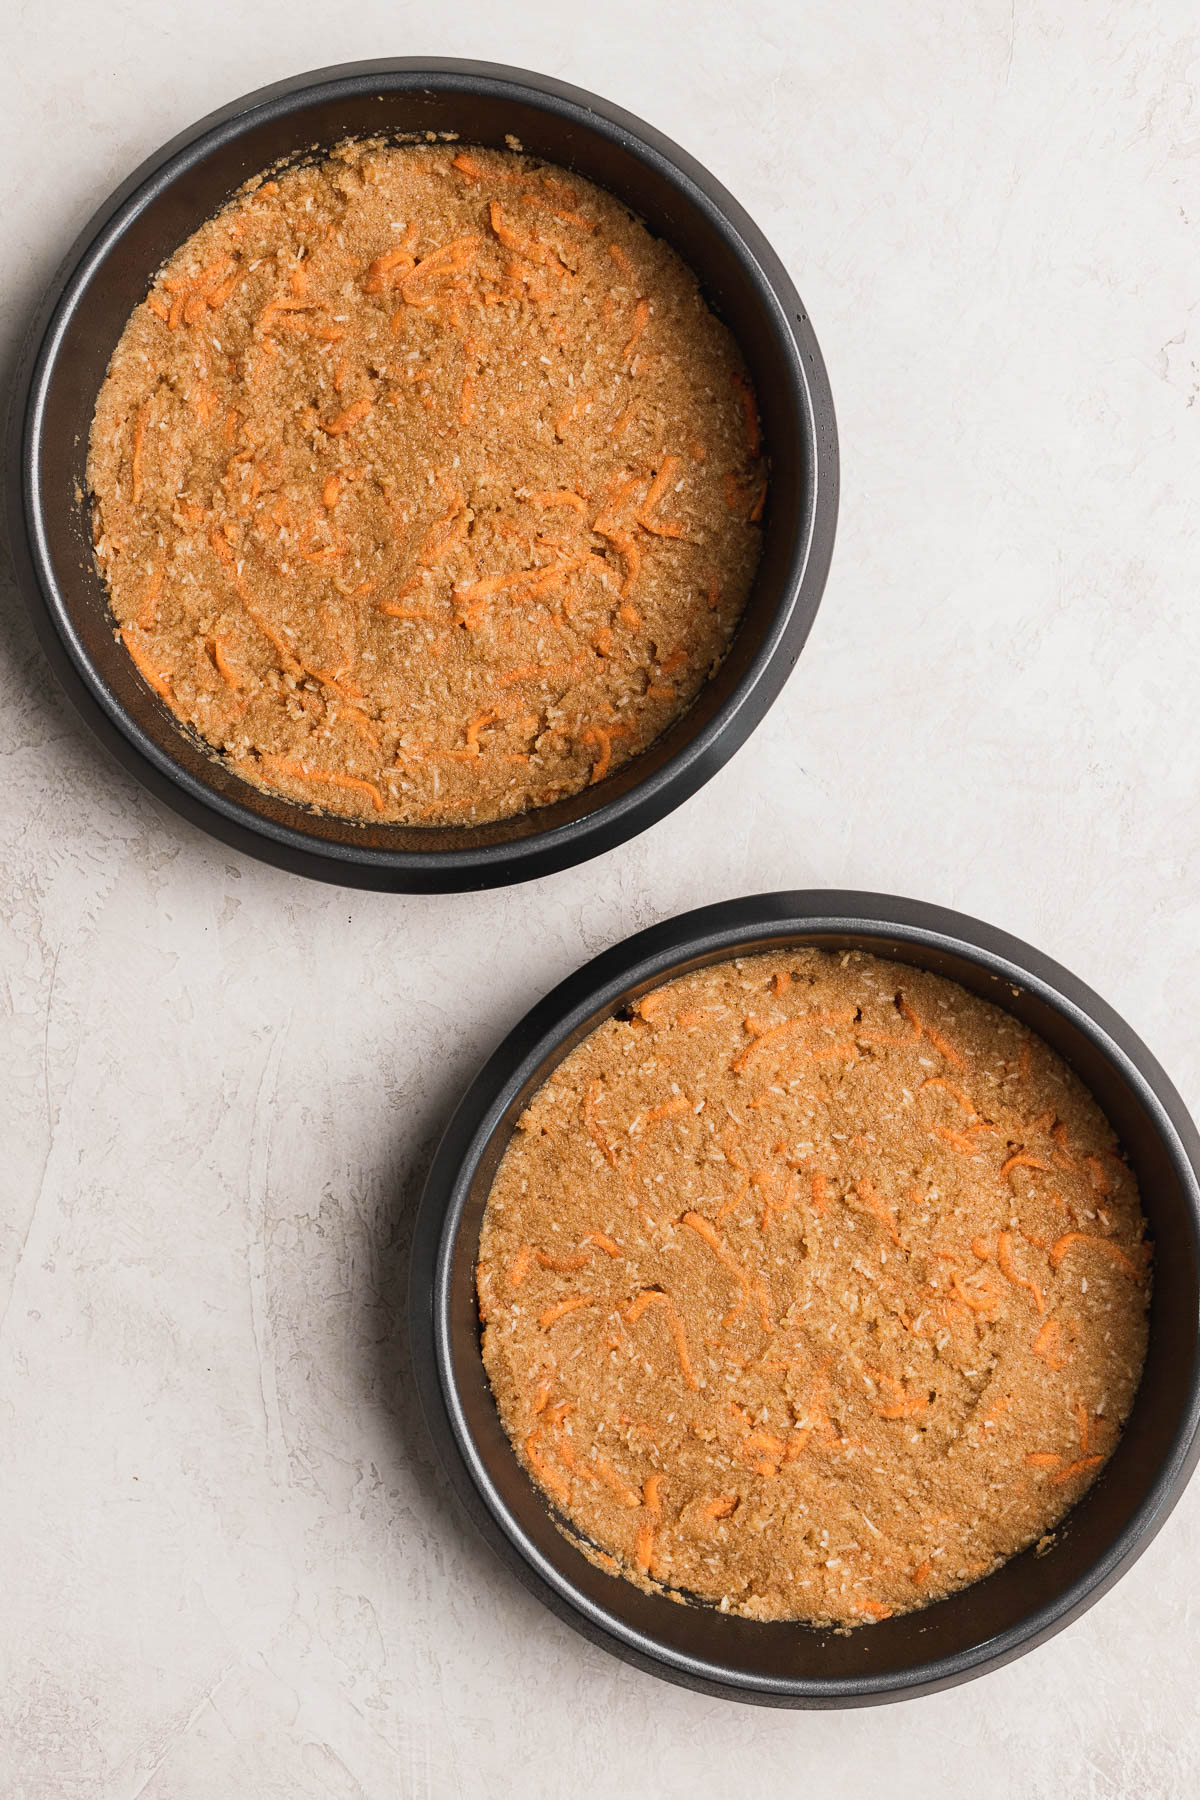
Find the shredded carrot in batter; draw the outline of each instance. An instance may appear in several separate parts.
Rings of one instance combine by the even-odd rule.
[[[707,1519],[715,1520],[729,1517],[736,1509],[739,1504],[739,1497],[735,1492],[717,1496],[702,1505],[699,1509],[700,1515]]]
[[[138,643],[131,627],[123,627],[119,634],[132,659],[145,680],[167,703],[173,703],[173,696],[168,677],[153,667],[146,649]]]
[[[591,776],[591,783],[599,782],[606,775],[611,764],[611,743],[612,733],[594,725],[581,734],[581,742],[598,746],[599,753],[593,766]]]
[[[883,1225],[896,1245],[900,1245],[901,1241],[894,1217],[886,1208],[868,1180],[863,1179],[856,1182],[856,1192],[864,1208]]]
[[[573,1272],[587,1265],[590,1260],[589,1252],[584,1251],[574,1256],[558,1257],[539,1249],[535,1254],[535,1259],[540,1267],[559,1273]]]
[[[942,1077],[932,1077],[923,1081],[918,1089],[919,1094],[931,1089],[935,1089],[949,1093],[956,1101],[969,1118],[979,1117],[978,1112],[969,1095],[960,1087]]]
[[[593,1296],[575,1295],[549,1306],[539,1317],[538,1324],[543,1329],[548,1329],[560,1319],[575,1311],[596,1304]]]
[[[951,1284],[958,1300],[971,1311],[987,1314],[993,1322],[997,1315],[999,1306],[999,1297],[993,1289],[981,1286],[966,1288],[960,1282],[956,1273],[951,1272]]]
[[[1064,1468],[1052,1478],[1054,1484],[1059,1485],[1083,1475],[1103,1463],[1104,1457],[1100,1455],[1091,1455],[1082,1457]]]
[[[536,493],[529,493],[528,498],[530,503],[543,508],[556,507],[569,507],[586,517],[589,510],[587,504],[579,494],[569,490],[560,489]]]
[[[471,234],[448,243],[419,261],[403,278],[399,285],[402,296],[411,303],[420,304],[420,298],[413,302],[413,295],[432,282],[440,282],[462,272],[474,259],[481,241],[477,234]]]
[[[1001,1272],[1013,1285],[1027,1290],[1032,1297],[1036,1310],[1041,1315],[1044,1311],[1044,1298],[1041,1290],[1032,1280],[1020,1277],[1017,1273],[1012,1258],[1012,1240],[1009,1232],[1001,1231],[997,1238],[997,1261]]]
[[[1048,1165],[1040,1159],[1021,1151],[1008,1158],[1000,1168],[1000,1175],[1002,1179],[1017,1167],[1027,1167],[1040,1172],[1048,1172]]]
[[[737,1282],[741,1296],[738,1305],[722,1319],[723,1329],[728,1329],[744,1309],[751,1290],[751,1283],[749,1278],[722,1243],[712,1223],[701,1215],[692,1210],[682,1215],[680,1223],[687,1226],[703,1240],[720,1264]]]
[[[624,1316],[629,1323],[635,1323],[646,1309],[652,1305],[660,1308],[666,1312],[682,1375],[687,1386],[694,1391],[699,1387],[691,1361],[684,1327],[669,1296],[657,1289],[644,1289],[627,1308]]]
[[[526,1459],[543,1486],[564,1504],[570,1499],[570,1486],[545,1460],[538,1447],[538,1441],[541,1435],[540,1431],[535,1431],[525,1441],[524,1448]]]
[[[853,1020],[854,1014],[852,1008],[806,1012],[772,1027],[760,1026],[754,1019],[746,1019],[745,1028],[752,1033],[753,1041],[730,1064],[732,1072],[740,1073],[758,1051],[811,1025],[840,1023]]]
[[[160,561],[155,566],[144,598],[135,621],[136,625],[143,630],[150,630],[156,621],[165,575],[165,562]]]
[[[1032,1347],[1033,1353],[1043,1359],[1054,1369],[1061,1369],[1065,1363],[1055,1358],[1055,1351],[1062,1329],[1058,1320],[1050,1319],[1041,1328]]]
[[[229,661],[220,638],[215,636],[211,640],[214,664],[222,678],[232,687],[236,689],[242,685],[239,676]]]
[[[982,1154],[980,1147],[974,1140],[963,1133],[936,1124],[931,1129],[933,1134],[944,1140],[961,1153],[972,1156],[978,1156]]]
[[[1108,1197],[1113,1191],[1112,1184],[1099,1158],[1093,1155],[1083,1157],[1084,1164],[1088,1171],[1092,1186],[1101,1197]]]
[[[636,303],[631,334],[622,351],[623,360],[628,360],[636,344],[649,322],[651,314],[651,308],[648,300],[641,298]]]
[[[1060,1237],[1050,1249],[1049,1260],[1052,1268],[1058,1269],[1073,1245],[1080,1243],[1101,1251],[1134,1281],[1141,1282],[1145,1277],[1125,1251],[1109,1240],[1092,1233],[1072,1231]]]
[[[596,1115],[597,1096],[603,1085],[599,1079],[595,1079],[589,1085],[584,1097],[583,1112],[585,1129],[601,1151],[609,1165],[615,1169],[617,1165],[617,1157],[615,1151],[603,1132]]]
[[[620,1258],[624,1254],[620,1246],[613,1238],[601,1232],[591,1232],[587,1241],[593,1243],[612,1258]]]
[[[332,420],[321,428],[329,436],[341,435],[366,418],[373,409],[373,401],[364,397],[354,402]]]
[[[372,783],[353,776],[320,769],[303,762],[261,752],[258,761],[274,774],[308,782],[339,787],[366,794],[378,812],[384,809],[383,797],[378,787]]]
[[[905,1395],[902,1383],[887,1375],[879,1377],[880,1384],[891,1390],[895,1398],[886,1402],[872,1402],[873,1409],[880,1418],[891,1421],[913,1417],[927,1408],[929,1399],[923,1395]]]

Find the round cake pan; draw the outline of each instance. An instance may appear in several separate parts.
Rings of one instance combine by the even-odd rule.
[[[780,260],[742,208],[693,158],[640,120],[586,92],[539,75],[475,62],[408,59],[350,65],[308,74],[247,96],[198,123],[139,168],[95,215],[66,259],[30,332],[12,401],[9,432],[11,533],[17,572],[50,659],[76,705],[104,742],[159,797],[227,843],[291,870],[345,884],[403,891],[448,891],[508,883],[551,872],[611,848],[664,816],[710,778],[761,721],[797,659],[818,608],[832,552],[838,501],[838,440],[824,365],[805,310]],[[686,714],[630,764],[571,798],[488,825],[420,828],[364,825],[322,814],[248,786],[184,729],[138,674],[119,642],[92,552],[85,466],[93,403],[124,325],[162,262],[254,173],[287,159],[307,159],[347,138],[430,132],[500,149],[513,137],[528,151],[608,188],[679,252],[699,277],[708,302],[737,337],[756,387],[772,477],[759,573],[729,656]]]
[[[866,893],[797,892],[762,895],[712,906],[646,930],[587,964],[536,1006],[489,1060],[460,1104],[436,1153],[416,1224],[409,1299],[414,1357],[425,1415],[449,1476],[475,1523],[508,1565],[550,1609],[593,1641],[645,1670],[705,1692],[779,1707],[825,1707],[878,1703],[931,1692],[996,1668],[1051,1637],[1101,1596],[1148,1545],[1180,1495],[1199,1454],[1198,1316],[1200,1311],[1200,1136],[1165,1073],[1130,1028],[1080,981],[1034,949],[977,921],[919,902]],[[1105,1109],[1136,1171],[1156,1253],[1148,1355],[1138,1396],[1120,1443],[1097,1481],[1057,1530],[1047,1553],[1022,1552],[989,1577],[927,1608],[844,1634],[796,1623],[754,1622],[645,1592],[594,1567],[556,1528],[547,1503],[520,1465],[500,1423],[482,1361],[474,1279],[482,1212],[497,1165],[531,1095],[582,1037],[662,981],[729,957],[795,946],[860,949],[947,976],[1017,1017],[1063,1056]]]

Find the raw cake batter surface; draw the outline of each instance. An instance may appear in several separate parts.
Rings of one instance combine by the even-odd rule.
[[[96,405],[89,455],[96,549],[121,637],[146,681],[248,780],[304,803],[379,822],[471,824],[549,802],[619,769],[687,708],[728,649],[758,562],[766,484],[756,403],[732,337],[707,309],[691,271],[608,193],[516,152],[357,143],[325,162],[254,183],[173,255],[124,331]]]
[[[477,1271],[484,1358],[502,1419],[523,1463],[596,1561],[639,1582],[682,1591],[743,1615],[853,1625],[915,1608],[976,1580],[1053,1529],[1112,1453],[1137,1387],[1146,1347],[1150,1257],[1136,1182],[1099,1107],[1061,1060],[1010,1016],[944,979],[865,955],[802,950],[722,963],[664,986],[576,1047],[532,1101],[503,1159],[485,1209]]]

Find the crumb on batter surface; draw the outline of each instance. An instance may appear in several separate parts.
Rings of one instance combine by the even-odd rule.
[[[853,1626],[916,1608],[971,1583],[1050,1531],[1089,1486],[1114,1448],[1135,1394],[1146,1350],[1150,1255],[1136,1182],[1097,1103],[1057,1055],[1011,1016],[943,978],[867,955],[803,949],[724,962],[666,985],[596,1031],[564,1060],[524,1113],[495,1178],[482,1222],[477,1279],[485,1364],[506,1431],[524,1465],[598,1563],[640,1584],[688,1594],[749,1617]]]
[[[767,486],[756,403],[734,340],[706,307],[690,269],[607,192],[519,153],[356,142],[322,163],[255,182],[176,251],[126,325],[97,402],[88,457],[96,550],[121,638],[148,684],[251,783],[349,817],[404,823],[479,823],[556,800],[620,768],[685,711],[728,650],[757,566]]]

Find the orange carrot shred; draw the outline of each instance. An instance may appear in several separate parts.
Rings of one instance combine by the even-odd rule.
[[[943,1078],[937,1076],[924,1080],[918,1089],[918,1094],[930,1089],[935,1089],[949,1093],[956,1101],[970,1119],[978,1116],[977,1110],[970,1098],[962,1088]]]
[[[1132,1279],[1140,1283],[1145,1277],[1125,1251],[1109,1240],[1092,1233],[1072,1231],[1060,1237],[1049,1250],[1049,1260],[1052,1268],[1058,1269],[1074,1244],[1079,1243],[1101,1251]]]
[[[643,1523],[638,1529],[635,1545],[635,1555],[638,1567],[646,1574],[650,1574],[653,1549],[653,1529],[648,1523]]]
[[[155,669],[149,658],[147,650],[138,643],[131,627],[123,627],[120,632],[121,639],[139,671],[150,686],[167,702],[174,703],[168,676]]]
[[[542,1329],[548,1329],[559,1320],[573,1312],[596,1304],[593,1296],[577,1295],[569,1297],[550,1306],[539,1316],[538,1323]]]
[[[564,1503],[570,1499],[570,1489],[568,1483],[547,1464],[538,1447],[541,1432],[535,1432],[526,1439],[524,1447],[526,1459],[544,1488]]]
[[[864,1178],[856,1182],[856,1191],[865,1209],[883,1225],[896,1245],[900,1245],[901,1241],[894,1217],[886,1208],[869,1181]]]
[[[752,1041],[730,1064],[731,1072],[740,1073],[758,1051],[810,1025],[842,1023],[853,1019],[853,1009],[831,1010],[813,1010],[783,1021],[776,1026],[759,1028],[753,1019],[746,1020],[746,1028],[752,1033]]]
[[[1090,1455],[1082,1457],[1068,1465],[1052,1478],[1053,1484],[1058,1485],[1077,1478],[1102,1464],[1105,1458],[1100,1455]]]
[[[931,1129],[932,1134],[941,1138],[962,1154],[977,1156],[983,1153],[973,1139],[965,1134],[940,1125],[934,1125]]]
[[[365,396],[353,403],[331,421],[321,427],[326,434],[331,436],[343,434],[364,419],[373,409],[373,402]]]
[[[717,1496],[702,1505],[699,1510],[702,1517],[715,1520],[729,1517],[736,1509],[739,1503],[739,1496],[731,1493]]]
[[[1091,1183],[1096,1192],[1102,1197],[1106,1197],[1112,1193],[1112,1184],[1099,1158],[1094,1155],[1088,1155],[1083,1158],[1084,1164],[1088,1171]]]
[[[160,599],[165,578],[165,563],[159,561],[156,565],[147,588],[146,594],[135,621],[138,627],[144,630],[150,630],[156,621]]]
[[[993,1289],[982,1287],[966,1288],[960,1282],[956,1273],[951,1272],[951,1285],[959,1301],[971,1311],[982,1313],[994,1319],[999,1302],[999,1297]]]
[[[1001,1231],[997,1237],[997,1262],[1001,1272],[1012,1284],[1029,1292],[1033,1300],[1036,1310],[1041,1315],[1044,1311],[1044,1299],[1041,1289],[1032,1280],[1018,1276],[1012,1258],[1012,1239],[1009,1231]]]
[[[613,1238],[601,1232],[591,1232],[587,1240],[594,1244],[612,1258],[619,1258],[624,1254],[619,1244]]]
[[[579,494],[568,490],[561,489],[528,494],[529,503],[543,508],[554,507],[569,507],[577,511],[583,516],[587,516],[588,508],[586,503]]]
[[[260,753],[259,764],[274,774],[308,782],[341,787],[366,794],[377,812],[384,809],[383,795],[375,784],[359,778],[317,768],[304,762],[277,755]]]
[[[212,640],[212,651],[214,663],[219,673],[228,684],[236,689],[241,686],[241,681],[235,670],[229,661],[220,638],[215,636]]]
[[[651,306],[647,299],[641,298],[636,303],[631,334],[622,351],[622,359],[628,360],[638,340],[648,325],[651,315]]]
[[[604,1134],[596,1116],[597,1095],[603,1084],[598,1077],[591,1082],[584,1096],[583,1112],[585,1128],[612,1168],[618,1167],[616,1153]]]
[[[1040,1172],[1048,1172],[1048,1166],[1045,1162],[1038,1158],[1021,1151],[1006,1159],[1000,1170],[1000,1175],[1002,1179],[1014,1169],[1020,1167],[1027,1167]]]
[[[698,1384],[690,1358],[685,1330],[673,1303],[666,1294],[656,1289],[643,1289],[626,1310],[625,1317],[629,1323],[635,1323],[650,1305],[662,1308],[666,1312],[682,1375],[687,1386],[695,1392],[698,1388]]]
[[[573,1272],[587,1265],[590,1260],[589,1252],[583,1251],[573,1256],[557,1257],[543,1250],[537,1250],[534,1257],[540,1267],[559,1273]]]
[[[1055,1351],[1062,1329],[1059,1321],[1050,1318],[1040,1329],[1032,1347],[1033,1353],[1043,1359],[1054,1369],[1062,1368],[1063,1363],[1055,1358]]]
[[[599,746],[599,754],[593,764],[590,780],[593,784],[601,780],[607,773],[611,764],[611,733],[598,726],[588,728],[581,736],[581,743]]]

